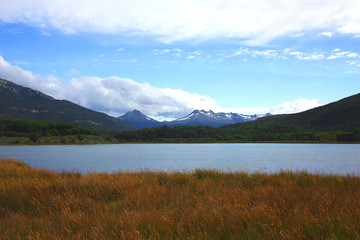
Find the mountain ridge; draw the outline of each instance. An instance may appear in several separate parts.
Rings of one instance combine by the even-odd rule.
[[[262,114],[248,115],[229,112],[229,113],[220,112],[216,113],[211,110],[207,111],[203,110],[195,110],[189,114],[184,117],[170,121],[164,121],[160,122],[149,117],[137,110],[125,113],[125,114],[117,118],[120,119],[139,129],[145,128],[158,127],[166,125],[171,126],[184,125],[195,126],[199,125],[206,126],[217,127],[233,123],[237,123],[241,122],[252,121],[258,118],[271,115],[272,114]]]
[[[117,118],[112,117],[105,114],[88,109],[66,100],[58,100],[39,91],[24,87],[0,78],[0,118],[13,118],[35,120],[47,120],[68,123],[72,123],[98,130],[114,131],[131,130],[138,128],[159,127],[165,125],[172,126],[183,125],[196,126],[198,125],[205,126],[229,128],[238,128],[246,126],[258,125],[288,125],[302,128],[306,130],[323,131],[331,131],[336,130],[349,131],[353,131],[356,127],[360,127],[360,93],[339,100],[326,105],[299,113],[278,115],[262,114],[248,115],[233,113],[216,113],[212,111],[199,110],[195,110],[186,116],[172,121],[165,121],[161,122],[147,116],[136,110],[127,113]]]
[[[110,131],[116,131],[131,130],[135,128],[120,120],[102,113],[86,108],[66,100],[58,100],[39,91],[16,84],[8,80],[2,79],[0,77],[0,118],[12,118],[34,120],[45,120],[68,123],[74,123],[79,125],[97,130]]]

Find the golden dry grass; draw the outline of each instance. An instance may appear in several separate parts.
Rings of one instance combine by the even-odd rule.
[[[33,169],[21,162],[10,160],[0,160],[0,239],[360,239],[360,178],[356,176],[329,176],[304,173],[283,172],[275,174],[222,173],[209,170],[198,170],[187,173],[141,172],[137,173],[97,174],[82,175],[74,173],[57,174],[49,171]]]

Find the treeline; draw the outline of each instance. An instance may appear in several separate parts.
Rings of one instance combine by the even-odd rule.
[[[36,120],[7,119],[0,119],[0,137],[28,137],[32,142],[36,142],[38,138],[42,137],[63,136],[74,135],[78,135],[80,139],[82,135],[93,135],[97,136],[100,135],[100,132],[73,124],[48,121]]]
[[[216,128],[205,126],[176,126],[170,127],[165,125],[161,127],[136,130],[137,131],[127,131],[116,133],[115,138],[120,142],[201,142],[271,142],[294,141],[317,142],[345,142],[360,141],[360,128],[358,128],[352,132],[337,131],[325,132],[306,131],[300,128],[284,125],[261,125],[247,126],[239,128],[226,129],[224,128]]]
[[[298,127],[276,124],[278,125],[259,125],[246,126],[235,128],[224,128],[220,127],[216,128],[207,126],[166,126],[113,133],[107,133],[94,130],[74,124],[35,120],[5,119],[0,119],[0,137],[13,137],[18,138],[25,137],[35,144],[41,138],[53,138],[67,136],[75,136],[70,139],[59,139],[60,143],[85,143],[93,142],[95,139],[89,139],[85,141],[84,136],[92,136],[97,137],[96,143],[113,141],[122,143],[127,142],[150,143],[165,143],[169,142],[174,143],[202,143],[225,142],[353,142],[360,141],[360,127],[351,132],[337,131],[324,132],[308,131]]]

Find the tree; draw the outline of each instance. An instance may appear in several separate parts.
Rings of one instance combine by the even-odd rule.
[[[37,142],[38,138],[39,140],[39,135],[35,133],[30,133],[29,138],[33,143]]]

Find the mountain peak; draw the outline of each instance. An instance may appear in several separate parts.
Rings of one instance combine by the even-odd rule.
[[[156,127],[161,126],[161,123],[147,116],[138,110],[134,109],[133,111],[128,112],[123,115],[118,117],[118,119],[119,119],[137,128],[137,129],[146,128]]]
[[[197,109],[192,112],[188,115],[182,118],[176,120],[169,123],[169,125],[200,125],[216,127],[224,125],[243,122],[256,120],[257,118],[264,117],[264,114],[252,115],[248,115],[233,113],[232,112],[228,113],[220,112],[216,113],[211,110],[207,111],[203,109],[199,110]]]
[[[206,114],[210,113],[212,114],[215,113],[211,110],[207,111],[203,109],[202,110],[198,109],[195,110],[191,113],[199,113]]]
[[[132,111],[131,112],[131,113],[142,114],[144,114],[140,111],[135,109]]]

